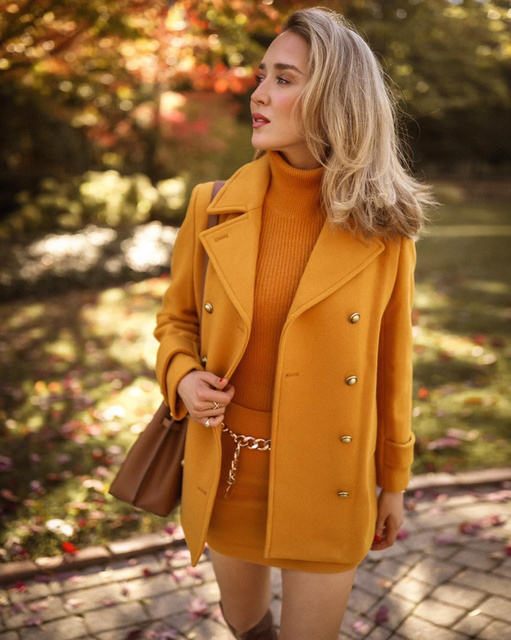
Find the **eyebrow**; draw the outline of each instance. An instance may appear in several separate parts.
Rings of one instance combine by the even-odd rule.
[[[277,63],[273,65],[275,69],[282,70],[293,70],[297,72],[302,75],[304,75],[303,72],[294,65],[285,63]],[[262,62],[259,66],[259,70],[266,70],[266,64]]]

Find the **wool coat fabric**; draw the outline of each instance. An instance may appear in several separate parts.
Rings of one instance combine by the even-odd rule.
[[[408,238],[370,239],[336,228],[326,221],[305,269],[280,337],[272,415],[269,490],[264,557],[348,564],[359,564],[372,544],[377,514],[376,486],[396,492],[406,489],[413,456],[413,435],[410,428],[412,369],[411,307],[413,299],[414,241]],[[239,169],[211,202],[212,183],[196,186],[174,248],[170,285],[157,318],[155,334],[160,343],[157,358],[157,375],[166,400],[176,418],[184,417],[187,411],[177,394],[177,384],[186,373],[204,368],[221,377],[230,378],[244,352],[250,337],[259,235],[263,203],[270,179],[269,159],[265,156]],[[181,520],[194,565],[203,551],[219,479],[222,452],[220,427],[209,428],[190,419],[187,433]],[[207,229],[209,215],[219,215],[218,225]],[[203,272],[205,252],[210,256],[205,281]]]

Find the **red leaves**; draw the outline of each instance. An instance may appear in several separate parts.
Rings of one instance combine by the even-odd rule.
[[[68,541],[64,541],[61,545],[63,550],[66,554],[70,554],[73,555],[77,553],[78,553],[78,548],[70,542]]]
[[[492,514],[494,515],[489,515],[477,520],[465,522],[459,525],[459,529],[460,533],[470,536],[477,536],[481,531],[504,524],[508,520],[499,514]]]
[[[389,608],[385,605],[381,605],[377,611],[375,615],[375,621],[377,625],[381,625],[388,621],[389,617]]]
[[[419,388],[418,393],[418,398],[422,400],[427,400],[429,397],[429,390],[427,387],[423,386]]]

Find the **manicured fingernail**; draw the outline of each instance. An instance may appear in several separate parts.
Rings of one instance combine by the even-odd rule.
[[[373,544],[375,543],[379,543],[381,541],[381,537],[379,535],[375,535],[373,540]]]
[[[225,378],[221,378],[220,381],[220,383],[222,383],[227,380]]]

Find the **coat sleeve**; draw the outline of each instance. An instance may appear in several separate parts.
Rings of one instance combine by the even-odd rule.
[[[204,260],[205,254],[199,239],[199,234],[206,222],[205,211],[210,201],[211,185],[209,184],[199,185],[193,190],[186,215],[175,242],[171,265],[171,283],[164,295],[162,309],[158,312],[154,334],[160,344],[157,352],[156,373],[164,399],[176,420],[185,417],[187,410],[177,394],[177,387],[181,379],[192,370],[201,370],[200,353],[200,307],[202,296]]]
[[[411,465],[413,461],[414,436],[411,430],[412,396],[412,335],[411,316],[414,292],[414,284],[413,277],[416,259],[415,245],[413,240],[406,238],[401,239],[394,287],[383,317],[379,346],[377,394],[378,412],[378,429],[376,451],[377,484],[384,490],[396,492],[405,490],[408,484]]]

